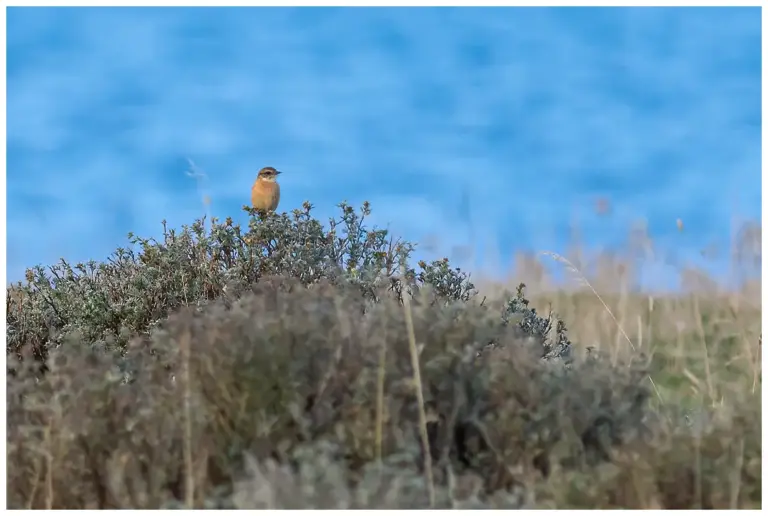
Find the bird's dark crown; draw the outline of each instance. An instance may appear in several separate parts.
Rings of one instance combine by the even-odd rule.
[[[277,170],[273,167],[264,167],[259,171],[258,176],[258,177],[262,177],[270,179],[273,179],[277,177],[281,172]]]

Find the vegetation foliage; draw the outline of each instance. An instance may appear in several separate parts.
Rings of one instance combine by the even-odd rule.
[[[641,344],[616,352],[621,340],[596,334],[590,342],[573,341],[564,321],[574,321],[578,331],[589,317],[542,316],[533,306],[524,286],[483,297],[467,274],[444,259],[409,267],[415,244],[393,238],[384,230],[367,227],[368,203],[357,210],[342,202],[339,217],[324,225],[314,218],[310,204],[289,214],[258,214],[252,210],[246,230],[231,220],[200,220],[178,231],[165,227],[161,241],[129,235],[130,247],[118,249],[105,261],[29,268],[25,282],[7,288],[8,508],[638,508],[758,508],[761,503],[761,449],[759,375],[759,322],[746,307],[738,311],[741,334],[723,332],[723,320],[704,316],[700,304],[695,335],[705,346],[707,369],[700,368],[701,357],[677,357],[667,351],[693,338],[690,333],[659,334],[658,309],[644,314],[656,347]],[[597,305],[582,293],[569,297],[601,315],[613,300]],[[624,307],[613,320],[622,327],[629,309]]]

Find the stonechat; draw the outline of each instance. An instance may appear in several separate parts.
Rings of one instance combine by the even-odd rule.
[[[251,193],[251,197],[253,208],[264,212],[275,211],[280,201],[280,187],[276,180],[278,176],[281,172],[272,167],[264,167],[259,172],[257,178],[252,187]]]

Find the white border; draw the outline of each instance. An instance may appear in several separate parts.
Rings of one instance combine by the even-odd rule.
[[[549,3],[545,4],[534,0],[505,2],[499,1],[469,2],[456,0],[442,1],[431,0],[418,2],[400,1],[384,1],[368,2],[357,0],[338,0],[329,5],[336,7],[354,6],[363,7],[394,7],[398,6],[407,7],[445,6],[466,7],[500,6],[521,7],[682,7],[760,7],[765,3],[760,0],[751,0],[735,3],[704,1],[697,2],[691,1],[661,2],[644,1],[622,2],[599,0],[587,3],[574,0]],[[93,2],[84,2],[72,3],[61,1],[11,1],[7,5],[11,7],[23,6],[64,7],[87,6],[122,7],[199,6],[222,7],[238,6],[257,7],[323,6],[329,6],[328,2],[313,0],[298,2],[285,1],[281,2],[267,1],[230,0],[222,3],[214,3],[199,1],[191,1],[183,2],[179,0],[166,1],[161,3],[146,0],[144,1],[125,1],[105,3]]]
[[[614,6],[618,7],[641,6],[726,6],[733,7],[737,5],[711,2],[693,2],[689,1],[663,2],[638,1],[622,3],[599,0],[587,4],[591,6]],[[6,143],[2,144],[2,165],[5,172],[0,180],[0,200],[2,207],[0,234],[4,264],[7,264],[6,199]],[[319,6],[325,4],[315,0],[300,2],[257,2],[240,0],[230,1],[217,6]],[[61,1],[26,1],[24,2],[9,2],[8,6],[14,7],[23,6],[92,6],[105,5],[94,2],[82,2],[74,4]],[[414,2],[397,1],[377,2],[367,2],[344,0],[337,0],[333,6],[414,6]],[[3,474],[1,507],[6,507],[6,412],[2,412],[2,442],[3,452],[1,456]],[[484,6],[542,6],[542,2],[528,1],[515,2],[474,2],[473,7]],[[6,68],[6,9],[2,9],[0,14],[3,30],[1,60],[4,72]],[[157,2],[147,1],[111,2],[108,6],[158,6]],[[464,6],[467,2],[448,1],[438,2],[434,1],[418,2],[418,6]],[[178,0],[162,2],[162,6],[205,6],[211,4],[200,1],[182,2]],[[6,121],[6,76],[3,72],[2,85],[2,118]],[[768,48],[764,37],[762,43],[762,87],[765,94],[765,55]],[[561,1],[548,6],[584,6],[584,3],[575,1]],[[738,2],[738,6],[763,6],[763,1],[754,0]],[[766,264],[766,244],[763,239],[762,248],[763,261],[762,266],[764,271]],[[417,511],[380,511],[379,514],[398,514]],[[3,265],[1,273],[4,285],[6,283],[7,266]],[[762,139],[762,149],[768,148],[768,141],[763,130]],[[762,27],[766,27],[766,16],[764,8],[761,12]],[[763,282],[762,295],[762,307],[766,304],[765,284]],[[765,180],[761,184],[762,200],[766,197]],[[763,204],[762,219],[762,226],[766,228],[766,216]],[[6,123],[0,129],[5,143],[6,141]],[[762,102],[762,120],[766,119],[765,100]],[[762,327],[764,333],[766,326],[766,315],[763,311]],[[762,399],[766,399],[766,388],[763,382],[762,389]],[[765,465],[763,465],[763,492],[765,492]],[[281,514],[292,513],[305,513],[305,511],[281,511]],[[3,381],[1,389],[5,399],[6,385]],[[3,309],[2,321],[4,327],[6,322],[5,310]],[[763,428],[767,427],[763,410]],[[570,511],[585,514],[592,511]],[[765,367],[765,357],[762,356],[762,366]],[[7,341],[3,332],[3,342]],[[468,511],[480,513],[482,511]],[[488,510],[481,513],[488,514]],[[5,367],[5,355],[3,361]]]

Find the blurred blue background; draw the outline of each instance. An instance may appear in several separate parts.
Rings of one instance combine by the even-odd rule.
[[[702,248],[715,242],[727,247],[735,219],[759,219],[761,206],[761,24],[759,8],[595,9],[580,8],[390,9],[296,8],[181,9],[137,8],[9,8],[7,18],[7,103],[8,281],[22,279],[25,267],[59,260],[105,259],[132,231],[142,236],[159,236],[163,218],[176,228],[205,213],[201,196],[210,195],[212,215],[244,221],[251,184],[259,168],[269,164],[283,171],[281,211],[293,209],[310,199],[322,219],[336,213],[337,202],[372,202],[372,221],[412,240],[425,242],[419,256],[451,255],[462,244],[474,249],[473,258],[452,256],[457,262],[487,271],[506,272],[516,250],[564,252],[574,224],[588,246],[622,247],[631,222],[644,218],[657,247],[675,249],[679,259],[696,261]],[[612,216],[602,218],[594,208],[599,197],[610,201]],[[187,175],[189,158],[208,176],[199,182]],[[717,273],[727,270],[725,257],[710,267]],[[651,280],[662,283],[669,278],[661,272]]]

